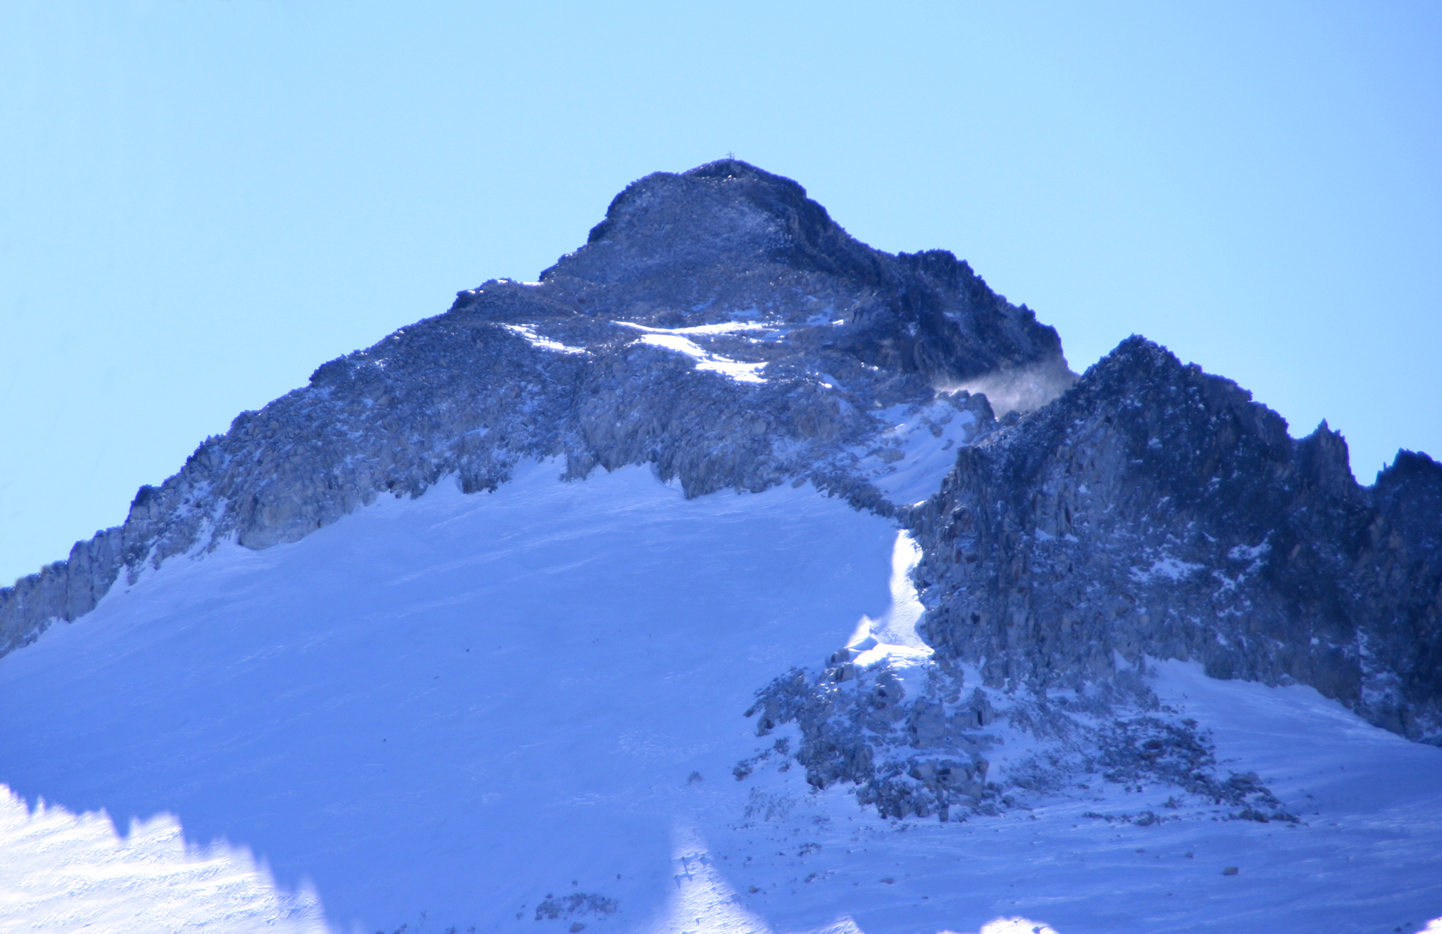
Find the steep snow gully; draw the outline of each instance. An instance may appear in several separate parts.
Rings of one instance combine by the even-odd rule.
[[[128,519],[0,596],[0,931],[459,932],[1109,932],[1442,931],[1442,466],[1408,451],[1369,488],[1352,480],[1342,438],[1324,427],[1301,441],[1243,390],[1135,337],[1078,379],[1066,366],[1057,336],[945,252],[890,256],[851,239],[794,183],[733,160],[646,177],[617,197],[585,246],[530,283],[493,282],[460,294],[454,308],[318,370],[310,383],[205,442],[177,476],[138,495]]]

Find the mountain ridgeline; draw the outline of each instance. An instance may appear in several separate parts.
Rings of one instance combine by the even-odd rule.
[[[1111,673],[1117,656],[1194,659],[1216,677],[1311,685],[1387,729],[1436,744],[1442,737],[1442,467],[1424,455],[1403,451],[1370,489],[1359,486],[1350,473],[1346,443],[1324,423],[1300,441],[1290,438],[1285,421],[1232,382],[1184,365],[1158,345],[1133,336],[1089,370],[1073,389],[1051,404],[963,449],[940,491],[912,519],[926,548],[927,634],[943,654],[983,662],[988,682],[1073,686]]]
[[[22,648],[51,625],[87,614],[116,582],[229,539],[255,550],[298,539],[386,495],[415,496],[450,476],[468,493],[496,489],[522,459],[557,458],[568,480],[583,481],[592,471],[645,463],[693,496],[806,482],[908,528],[925,555],[914,576],[926,611],[921,632],[935,650],[932,694],[898,705],[899,685],[880,679],[849,740],[823,687],[846,677],[837,664],[762,691],[762,732],[788,718],[809,720],[801,756],[819,784],[844,777],[894,797],[901,792],[872,780],[881,763],[866,744],[897,723],[910,750],[947,749],[953,759],[907,760],[915,788],[931,788],[932,804],[896,804],[897,813],[947,807],[946,774],[966,801],[985,795],[984,745],[948,733],[986,725],[986,700],[960,691],[963,668],[972,667],[986,686],[1028,693],[1112,684],[1150,657],[1200,660],[1214,676],[1311,685],[1375,723],[1413,739],[1442,744],[1442,465],[1406,451],[1367,488],[1353,481],[1344,440],[1325,426],[1295,441],[1283,419],[1231,382],[1182,364],[1163,348],[1134,336],[1078,378],[1068,369],[1057,333],[1002,297],[951,253],[883,254],[850,237],[797,183],[730,159],[679,174],[655,173],[625,188],[583,245],[529,284],[500,279],[460,293],[450,309],[316,370],[307,386],[236,418],[227,434],[206,439],[176,475],[137,494],[124,524],[75,545],[69,557],[0,591],[0,653]],[[909,500],[886,483],[911,457],[894,431],[898,413],[917,413],[935,437],[953,420],[971,426],[926,494]],[[1003,405],[978,390],[1005,384],[1015,398]]]
[[[694,497],[721,489],[758,490],[801,475],[874,508],[887,508],[856,474],[849,449],[877,435],[875,408],[932,401],[934,384],[958,383],[999,369],[1069,378],[1055,331],[992,292],[966,265],[945,252],[891,256],[853,240],[795,183],[733,160],[676,175],[658,172],[619,194],[585,246],[543,273],[538,285],[498,280],[460,293],[449,312],[401,329],[377,344],[318,367],[308,385],[235,419],[228,433],[205,440],[176,475],[137,493],[124,524],[75,545],[69,558],[0,591],[0,651],[28,643],[55,620],[72,620],[92,609],[119,577],[230,536],[252,549],[298,539],[387,493],[416,496],[443,477],[454,474],[467,492],[495,488],[521,458],[564,457],[569,478],[580,479],[595,468],[650,463]],[[733,353],[764,367],[765,379],[733,380],[664,345],[667,338],[723,360]]]

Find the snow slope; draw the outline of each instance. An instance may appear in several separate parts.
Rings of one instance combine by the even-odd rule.
[[[1373,728],[1310,689],[1212,681],[1182,662],[1155,665],[1154,685],[1164,701],[1211,727],[1228,768],[1258,771],[1302,824],[1219,821],[1196,809],[1151,827],[1084,816],[1163,809],[1166,788],[1129,791],[1107,784],[959,824],[881,821],[840,787],[812,794],[799,767],[773,745],[787,730],[759,739],[743,714],[757,689],[793,665],[817,665],[870,618],[886,645],[915,635],[914,592],[903,577],[917,557],[892,526],[805,487],[687,499],[640,467],[561,484],[558,463],[531,464],[494,493],[464,496],[445,482],[417,500],[385,499],[297,542],[257,552],[227,545],[197,560],[180,557],[109,595],[94,612],[0,661],[0,778],[19,797],[0,801],[0,931],[381,931],[589,931],[1142,932],[1417,931],[1442,913],[1442,752]],[[744,781],[731,774],[740,759],[754,764]]]
[[[560,465],[542,463],[491,494],[464,496],[448,483],[415,501],[386,499],[296,543],[256,552],[228,545],[199,560],[174,559],[130,588],[117,587],[93,613],[0,660],[0,778],[19,794],[80,812],[103,809],[121,826],[165,811],[176,815],[188,839],[249,847],[288,889],[311,879],[335,922],[392,929],[426,912],[433,926],[489,926],[522,913],[528,926],[544,896],[586,892],[617,901],[627,930],[666,910],[676,818],[697,795],[686,779],[698,770],[708,786],[728,782],[733,761],[752,752],[744,712],[755,688],[790,665],[810,663],[841,644],[863,612],[884,613],[894,528],[806,488],[688,500],[639,467],[577,483],[557,483]]]

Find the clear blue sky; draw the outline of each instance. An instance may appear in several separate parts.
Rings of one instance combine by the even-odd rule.
[[[1401,446],[1442,455],[1442,11],[1438,2],[785,4],[295,2],[291,0],[8,0],[0,9],[0,417],[0,581],[65,556],[74,540],[121,521],[137,486],[170,476],[203,437],[303,382],[318,364],[447,307],[455,291],[494,277],[529,278],[581,242],[619,188],[652,170],[682,170],[728,153],[798,180],[856,237],[887,251],[947,248],[967,259],[994,287],[1057,327],[1078,371],[1135,331],[1250,389],[1305,435],[1324,417],[1347,436],[1363,483]]]

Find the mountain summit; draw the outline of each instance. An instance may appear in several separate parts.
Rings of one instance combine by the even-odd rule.
[[[729,159],[677,175],[657,173],[618,194],[587,244],[546,271],[537,285],[498,280],[460,293],[449,312],[398,331],[376,345],[319,367],[308,386],[236,419],[227,434],[205,440],[176,476],[138,492],[125,524],[77,545],[69,558],[0,592],[0,646],[23,645],[56,619],[74,619],[92,609],[118,576],[232,535],[249,548],[296,540],[388,492],[418,495],[444,475],[457,474],[464,490],[495,489],[520,458],[565,456],[572,479],[600,466],[654,463],[664,479],[678,477],[690,496],[722,489],[758,490],[800,475],[874,505],[882,496],[866,479],[877,470],[865,449],[888,429],[873,412],[896,405],[986,408],[951,391],[972,378],[1005,374],[1043,401],[1072,382],[1055,331],[992,292],[967,266],[944,251],[891,257],[850,238],[796,183]]]
[[[0,777],[15,795],[0,813],[0,845],[28,875],[0,880],[28,906],[6,917],[65,931],[124,914],[132,930],[222,919],[236,931],[290,930],[779,931],[1056,930],[1348,930],[1379,922],[1370,905],[1398,905],[1388,927],[1442,913],[1442,465],[1407,451],[1368,488],[1352,480],[1345,440],[1324,423],[1303,439],[1244,389],[1133,336],[1079,377],[1068,368],[1057,333],[999,295],[951,252],[887,255],[852,238],[795,182],[730,159],[628,185],[580,247],[530,282],[493,280],[459,293],[450,309],[318,368],[306,384],[204,441],[175,476],[138,491],[126,519],[0,595]],[[85,822],[95,810],[132,832],[126,851]],[[171,868],[187,910],[165,908],[154,881]]]
[[[721,160],[680,174],[656,173],[631,184],[611,202],[605,219],[592,230],[587,245],[542,273],[541,281],[570,293],[594,311],[644,323],[660,323],[647,313],[661,305],[679,324],[705,324],[712,318],[761,307],[792,328],[816,328],[815,311],[823,303],[846,317],[844,332],[823,331],[818,342],[800,340],[798,348],[841,351],[871,366],[920,375],[937,384],[959,383],[1000,369],[1060,361],[1062,347],[1054,329],[1039,324],[1029,309],[1013,307],[987,287],[968,265],[945,251],[892,255],[875,250],[849,236],[798,184],[736,160]]]

